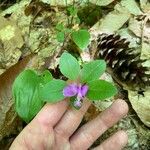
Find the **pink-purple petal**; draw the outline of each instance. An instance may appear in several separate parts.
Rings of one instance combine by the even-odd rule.
[[[78,88],[77,84],[71,84],[67,86],[63,89],[63,95],[66,97],[71,97],[77,95],[78,89]]]
[[[75,100],[73,105],[77,108],[80,108],[82,106],[83,100],[86,95],[88,91],[88,86],[86,85],[78,84],[75,83],[71,84],[67,86],[63,89],[63,95],[66,97],[71,97],[76,96],[76,100]]]
[[[77,93],[77,98],[78,98],[82,99],[83,95],[82,97],[82,86],[83,85],[79,84],[77,90],[78,88]]]
[[[82,97],[85,97],[88,91],[88,86],[87,85],[83,85],[81,88],[81,91]]]

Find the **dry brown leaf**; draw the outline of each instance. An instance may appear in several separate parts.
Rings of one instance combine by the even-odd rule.
[[[19,28],[17,26],[15,21],[13,20],[7,19],[3,17],[0,17],[0,68],[5,69],[7,69],[11,66],[18,62],[19,59],[21,55],[21,53],[20,49],[23,45],[24,44],[21,32]]]
[[[150,88],[148,89],[144,92],[144,95],[140,95],[136,93],[138,92],[132,91],[128,91],[129,96],[128,94],[128,96],[130,101],[133,108],[134,109],[141,120],[146,126],[150,127]]]

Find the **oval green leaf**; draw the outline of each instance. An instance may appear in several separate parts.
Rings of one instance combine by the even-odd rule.
[[[44,98],[44,101],[54,103],[60,101],[64,99],[63,90],[66,85],[66,82],[62,80],[53,80],[44,85],[41,89],[41,96],[43,100]]]
[[[31,70],[26,70],[19,74],[19,75],[15,80],[13,84],[13,88],[12,89],[13,95],[15,102],[15,108],[20,117],[25,121],[28,122],[38,113],[44,104],[44,103],[40,97],[39,94],[39,84],[40,80],[38,75],[37,75],[35,71]]]
[[[89,89],[89,90],[86,97],[90,99],[91,100],[103,100],[110,97],[115,95],[117,92],[117,90],[115,86],[108,82],[104,80],[96,80],[92,81],[88,83]]]
[[[75,80],[78,76],[80,71],[80,67],[78,62],[76,58],[75,58],[70,54],[66,52],[65,52],[61,55],[60,60],[59,67],[62,74],[72,80]]]
[[[90,35],[88,31],[83,29],[80,29],[82,30],[72,32],[71,36],[72,34],[72,38],[76,45],[82,50],[83,50],[88,46],[90,39]]]
[[[45,84],[51,81],[53,78],[52,73],[51,75],[50,71],[46,70],[43,72],[42,73],[39,77],[40,77],[42,85],[43,84]]]
[[[80,79],[82,83],[88,82],[90,81],[99,79],[100,76],[105,72],[106,68],[106,64],[104,60],[97,60],[90,62],[84,65],[81,71]]]

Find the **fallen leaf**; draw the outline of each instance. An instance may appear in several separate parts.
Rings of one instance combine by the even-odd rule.
[[[150,88],[149,88],[143,93],[144,95],[137,94],[137,90],[136,92],[134,91],[130,91],[129,89],[128,93],[128,96],[130,101],[133,108],[134,109],[141,120],[146,126],[150,127]]]
[[[142,12],[139,7],[135,0],[122,0],[121,3],[121,5],[128,9],[128,11],[132,14],[137,15],[141,15],[142,13]]]
[[[24,44],[22,36],[21,30],[17,27],[16,22],[10,19],[9,20],[3,17],[0,17],[0,67],[3,69],[7,69],[16,63],[17,63],[21,55],[21,51],[19,50],[23,45]]]
[[[106,6],[113,2],[114,1],[116,0],[90,0],[88,1],[96,5],[102,6]]]
[[[122,27],[128,20],[130,18],[130,14],[125,8],[125,11],[115,10],[109,13],[96,24],[92,27],[92,30],[96,29],[97,31],[97,28],[99,32],[104,33],[112,33],[116,31]],[[119,9],[121,9],[119,5],[118,4]]]

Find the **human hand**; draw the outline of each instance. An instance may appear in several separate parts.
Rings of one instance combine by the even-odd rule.
[[[72,108],[68,108],[68,100],[66,99],[62,101],[55,104],[46,104],[33,120],[27,125],[14,141],[9,150],[85,150],[89,148],[97,138],[101,135],[112,126],[119,121],[122,117],[126,115],[128,111],[128,107],[125,101],[121,100],[117,100],[107,109],[103,112],[97,117],[84,125],[77,130],[76,130],[81,122],[84,115],[90,105],[90,101],[84,101],[82,108],[80,110],[76,110]],[[100,145],[93,150],[120,150],[126,145],[127,141],[127,135],[125,131],[119,131],[109,138]]]

